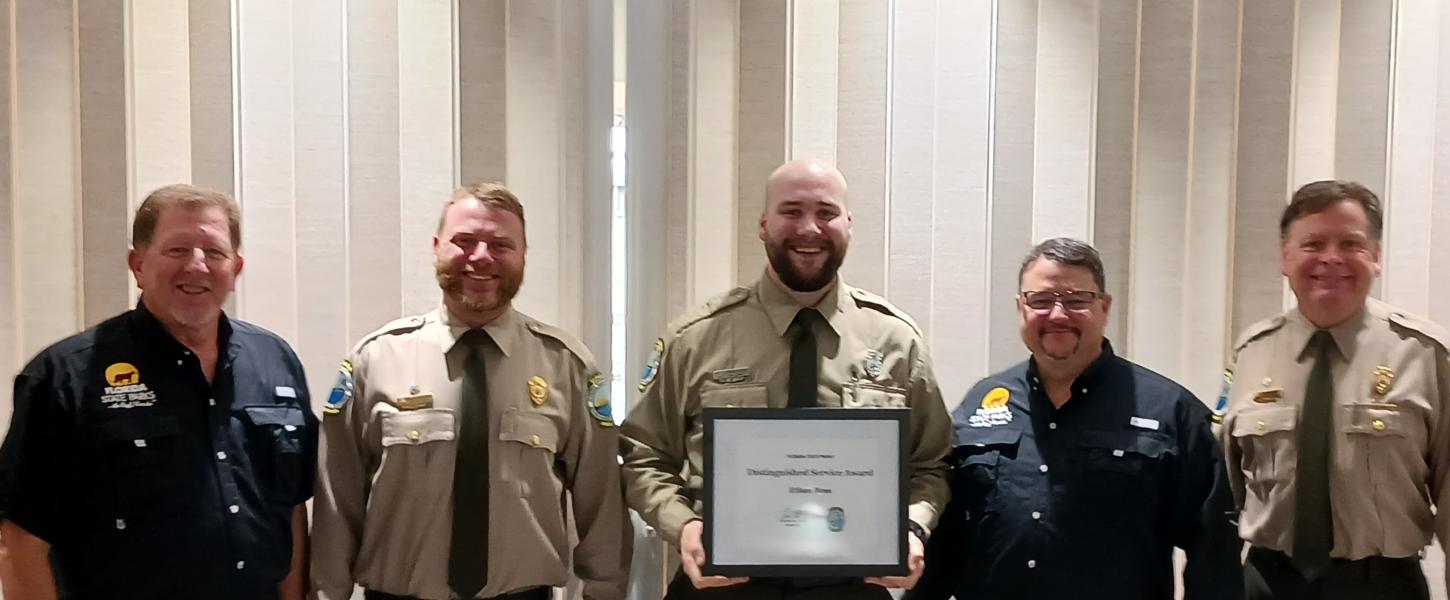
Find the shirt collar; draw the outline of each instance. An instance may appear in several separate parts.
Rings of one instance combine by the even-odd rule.
[[[1116,359],[1109,339],[1104,338],[1102,344],[1102,353],[1091,363],[1074,379],[1073,386],[1075,389],[1080,385],[1089,385],[1100,375],[1107,365]],[[1034,357],[1029,357],[1028,362],[1027,373],[1029,384],[1040,385],[1038,365]]]
[[[138,298],[135,309],[131,313],[131,321],[138,331],[141,338],[150,342],[172,346],[176,349],[190,353],[189,349],[172,335],[159,320],[145,305],[144,298]],[[227,315],[223,310],[218,319],[217,343],[218,349],[224,348],[228,351],[218,355],[228,358],[228,362],[237,355],[238,345],[233,339],[233,328]]]
[[[511,356],[511,351],[516,344],[524,324],[520,315],[511,305],[506,311],[492,321],[482,327],[497,348],[507,357]],[[443,304],[432,315],[440,323],[439,342],[445,353],[450,352],[460,337],[471,328],[457,320]]]
[[[764,306],[767,316],[778,335],[783,337],[801,309],[806,308],[801,305],[785,290],[766,273],[756,283],[754,292],[759,302]],[[814,308],[822,315],[830,328],[839,336],[846,306],[849,301],[849,291],[842,293],[847,286],[838,275],[833,281],[828,291]]]
[[[1358,313],[1339,324],[1327,329],[1334,341],[1335,350],[1344,358],[1354,355],[1361,336],[1368,331],[1371,321],[1384,313],[1384,305],[1373,299],[1366,299],[1365,305]],[[1288,334],[1292,336],[1289,341],[1300,359],[1307,356],[1309,341],[1319,329],[1296,307],[1287,314],[1285,326]]]

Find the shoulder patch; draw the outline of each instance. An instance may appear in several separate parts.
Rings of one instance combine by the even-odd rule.
[[[353,389],[354,385],[352,364],[347,359],[340,363],[335,384],[330,393],[323,408],[324,414],[329,415],[340,414],[341,410],[353,396]]]
[[[1233,347],[1233,355],[1236,359],[1239,352],[1250,343],[1259,338],[1282,327],[1286,321],[1283,314],[1259,321],[1247,327],[1236,341]]]
[[[658,338],[655,343],[651,354],[646,363],[645,369],[638,387],[638,389],[642,394],[656,378],[663,355],[665,344],[663,338]]]
[[[556,340],[562,344],[583,363],[590,369],[594,364],[594,358],[590,350],[576,337],[557,327],[530,319],[525,327],[535,334]]]
[[[910,316],[890,303],[885,298],[858,288],[850,287],[850,294],[859,306],[872,308],[878,311],[895,317],[905,322],[918,336],[922,336],[921,330]]]
[[[1428,319],[1391,308],[1387,318],[1392,325],[1417,333],[1431,340],[1440,346],[1442,350],[1450,351],[1450,333],[1442,326]]]
[[[418,329],[427,323],[427,317],[423,315],[414,315],[393,320],[364,336],[356,343],[353,349],[353,354],[357,353],[369,343],[378,338],[388,335],[410,332]]]
[[[590,377],[588,381],[588,392],[586,396],[586,400],[588,411],[599,427],[610,428],[615,426],[612,414],[612,408],[607,394],[603,392],[606,381],[601,373],[595,372]]]

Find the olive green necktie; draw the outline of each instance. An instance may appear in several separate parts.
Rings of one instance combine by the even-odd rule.
[[[817,406],[817,387],[819,364],[816,340],[813,332],[812,325],[823,318],[817,310],[809,308],[800,309],[794,319],[794,326],[797,330],[792,345],[790,358],[788,386],[788,408],[808,408]]]
[[[489,526],[489,439],[488,398],[484,351],[488,334],[480,329],[473,329],[461,336],[457,343],[464,346],[462,393],[459,403],[455,466],[453,478],[452,528],[448,568],[449,587],[464,598],[475,598],[487,581]]]
[[[1323,573],[1330,563],[1330,553],[1333,543],[1333,526],[1329,488],[1330,441],[1334,392],[1329,358],[1335,342],[1327,330],[1319,330],[1312,337],[1309,346],[1314,362],[1307,385],[1297,434],[1298,448],[1295,483],[1296,493],[1292,560],[1306,580],[1313,580]]]

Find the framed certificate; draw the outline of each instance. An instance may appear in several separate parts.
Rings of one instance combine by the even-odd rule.
[[[705,408],[704,412],[704,541],[707,561],[701,571],[707,575],[770,577],[838,577],[908,575],[906,529],[909,476],[909,409],[763,409]]]

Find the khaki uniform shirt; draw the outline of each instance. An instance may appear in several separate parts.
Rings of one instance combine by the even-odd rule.
[[[1336,348],[1329,352],[1334,389],[1329,484],[1334,529],[1332,558],[1358,559],[1370,556],[1405,557],[1414,555],[1428,544],[1432,529],[1444,543],[1450,530],[1450,380],[1445,331],[1433,324],[1370,298],[1361,314],[1330,330]],[[1307,345],[1316,328],[1296,308],[1289,312],[1251,326],[1236,347],[1236,367],[1220,435],[1235,499],[1242,511],[1240,533],[1252,545],[1286,552],[1292,551],[1295,501],[1296,429],[1314,359]],[[1439,506],[1439,517],[1432,517],[1431,505]]]
[[[702,515],[702,408],[711,407],[786,408],[790,355],[792,337],[786,333],[801,306],[766,276],[753,286],[733,289],[671,325],[646,375],[644,395],[629,414],[620,433],[628,504],[669,541],[678,545],[681,527]],[[911,428],[909,518],[929,531],[948,499],[945,457],[949,451],[951,427],[921,334],[907,316],[881,298],[838,281],[816,307],[826,319],[814,328],[820,360],[818,399],[822,407],[910,407]]]
[[[449,599],[448,575],[456,433],[466,346],[454,343],[468,328],[451,323],[446,308],[396,321],[363,338],[344,367],[323,418],[312,558],[313,585],[322,600],[350,599],[354,583],[386,593],[432,599]],[[573,566],[589,599],[623,599],[633,538],[618,477],[617,434],[600,390],[603,383],[586,348],[572,336],[511,309],[484,328],[493,342],[483,344],[487,377],[490,442],[488,476],[490,482],[487,584],[479,596],[486,597],[530,587],[565,585],[570,559],[563,494],[570,491],[579,544],[573,548]]]

